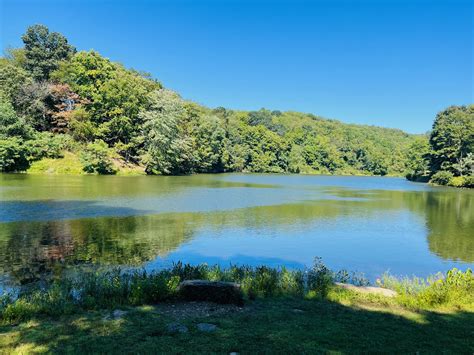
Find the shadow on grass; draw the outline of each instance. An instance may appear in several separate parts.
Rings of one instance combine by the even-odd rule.
[[[3,327],[0,333],[1,352],[30,352],[39,351],[89,353],[148,353],[152,352],[169,353],[209,352],[228,353],[234,351],[242,353],[268,352],[275,353],[311,353],[323,351],[350,352],[425,352],[472,353],[474,349],[474,313],[462,312],[451,314],[442,314],[431,312],[409,312],[405,310],[379,311],[347,306],[325,300],[269,299],[249,303],[242,312],[230,313],[198,318],[190,317],[180,321],[190,329],[188,333],[170,334],[167,330],[167,324],[176,320],[159,312],[153,307],[143,307],[130,310],[121,320],[104,320],[104,313],[90,313],[66,318],[56,321],[43,319],[15,326]],[[214,323],[219,327],[215,333],[200,333],[196,328],[198,322]]]

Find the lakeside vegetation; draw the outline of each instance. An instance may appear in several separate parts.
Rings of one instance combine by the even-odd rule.
[[[113,174],[117,172],[159,174],[179,174],[234,171],[385,175],[402,175],[408,171],[408,150],[418,140],[427,138],[407,134],[399,130],[347,124],[304,113],[263,110],[247,112],[230,110],[222,107],[211,109],[183,99],[147,74],[125,68],[93,51],[76,51],[61,34],[49,31],[45,26],[36,25],[27,29],[23,37],[24,48],[8,49],[5,57],[0,59],[0,172],[23,171],[58,173],[86,173]],[[61,163],[55,165],[53,159],[60,159]]]
[[[7,172],[27,171],[33,173],[80,174],[162,174],[173,175],[194,173],[247,172],[388,175],[406,176],[410,179],[460,187],[473,187],[474,107],[451,107],[437,115],[431,135],[411,135],[395,129],[348,124],[305,113],[272,111],[265,109],[247,112],[230,110],[222,107],[211,109],[183,99],[148,74],[127,68],[104,57],[95,51],[77,51],[64,36],[41,25],[28,27],[22,38],[25,47],[7,50],[6,56],[0,59],[0,171]]]
[[[61,276],[52,282],[45,284],[32,284],[17,291],[2,294],[0,302],[0,317],[3,323],[8,324],[24,321],[37,316],[50,316],[55,317],[89,310],[112,309],[123,306],[135,306],[165,302],[180,301],[179,283],[186,280],[200,280],[234,282],[240,284],[244,297],[248,301],[262,298],[283,297],[308,298],[326,298],[336,282],[364,286],[370,285],[369,281],[359,274],[342,270],[335,272],[327,268],[317,257],[313,266],[305,270],[294,270],[264,266],[235,265],[225,268],[203,264],[196,265],[176,263],[170,268],[149,272],[137,269],[125,270],[118,268],[94,271],[78,271],[71,276]],[[474,310],[474,275],[469,268],[464,272],[453,268],[445,274],[439,273],[426,279],[415,277],[402,279],[386,274],[376,281],[377,286],[394,290],[398,293],[395,303],[413,310]]]
[[[386,275],[376,282],[381,286],[396,290],[399,294],[393,298],[343,289],[334,285],[335,281],[367,284],[366,280],[344,271],[333,272],[316,259],[314,266],[306,271],[298,271],[281,268],[234,266],[224,269],[217,266],[175,264],[172,268],[154,272],[113,270],[97,272],[83,272],[60,279],[48,286],[30,288],[14,296],[3,296],[0,311],[2,323],[0,342],[1,349],[8,352],[57,351],[67,348],[70,352],[111,350],[118,340],[129,351],[158,349],[176,352],[180,350],[233,351],[257,351],[262,349],[297,350],[327,350],[336,345],[348,351],[349,347],[376,351],[394,345],[386,333],[396,334],[405,340],[396,339],[396,349],[415,350],[442,349],[446,351],[468,351],[474,347],[471,336],[474,305],[474,276],[471,270],[463,272],[455,269],[426,279],[412,278],[402,280]],[[188,279],[200,279],[216,281],[235,281],[240,283],[247,301],[243,308],[180,302],[178,290],[179,282]],[[192,330],[199,321],[211,322],[219,326],[215,333],[182,332],[169,332],[169,325],[177,320]],[[289,341],[281,344],[272,337],[279,337],[299,339],[297,343]],[[383,329],[377,326],[381,321],[386,325]],[[209,307],[203,312],[199,312],[200,307]],[[185,338],[189,342],[177,344]],[[434,331],[440,337],[432,337]],[[346,340],[341,342],[341,333]],[[48,334],[59,335],[52,338]]]
[[[438,185],[447,185],[455,187],[474,187],[474,105],[457,107],[453,106],[439,113],[436,118],[428,141],[422,140],[415,141],[410,149],[410,171],[407,176],[408,179],[416,181],[430,182]]]

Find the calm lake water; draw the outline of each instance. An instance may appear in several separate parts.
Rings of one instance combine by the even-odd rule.
[[[82,265],[90,264],[140,266],[150,269],[159,268],[174,261],[228,265],[232,263],[283,265],[293,268],[308,267],[316,256],[322,257],[324,262],[333,269],[344,268],[365,273],[371,280],[386,271],[396,275],[426,275],[454,267],[465,269],[474,265],[474,191],[449,188],[437,188],[410,182],[400,178],[233,174],[178,177],[56,176],[0,175],[0,283],[24,283]]]

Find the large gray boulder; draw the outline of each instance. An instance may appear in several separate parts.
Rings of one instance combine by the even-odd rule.
[[[240,306],[243,305],[243,294],[240,285],[236,283],[230,282],[199,280],[185,280],[179,286],[179,293],[184,300],[191,301],[206,301],[224,304],[235,304]]]

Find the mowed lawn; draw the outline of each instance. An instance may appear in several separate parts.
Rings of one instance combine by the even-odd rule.
[[[111,311],[95,311],[58,318],[39,318],[15,325],[0,327],[0,348],[2,353],[141,353],[255,353],[316,353],[320,352],[343,353],[366,352],[416,353],[474,353],[474,312],[449,310],[441,312],[409,310],[382,298],[369,298],[349,293],[330,299],[306,299],[274,298],[250,301],[243,308],[194,303],[180,303],[122,309],[127,312],[116,318],[111,316]],[[198,323],[210,323],[217,326],[217,330],[210,332],[199,331],[197,327]],[[187,327],[187,332],[182,333],[170,331],[170,323]]]

